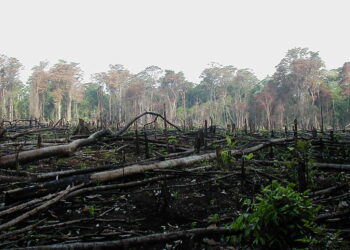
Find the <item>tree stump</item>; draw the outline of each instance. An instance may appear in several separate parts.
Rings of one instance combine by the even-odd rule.
[[[83,119],[79,119],[79,122],[77,127],[73,133],[73,135],[85,135],[90,134],[89,127],[88,129],[87,123],[86,125]]]

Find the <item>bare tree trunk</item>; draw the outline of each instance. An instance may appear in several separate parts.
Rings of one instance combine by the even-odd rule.
[[[30,115],[32,118],[38,118],[40,117],[39,106],[39,96],[38,92],[37,87],[32,85],[31,87],[30,96],[30,105],[29,109]]]
[[[73,90],[69,90],[67,97],[67,110],[66,115],[67,113],[66,118],[69,123],[71,120],[71,116],[72,104],[71,91]]]
[[[60,120],[61,118],[61,100],[57,105],[57,115],[56,113],[57,117],[57,120]]]
[[[109,98],[109,121],[113,120],[112,119],[112,93],[110,93]]]

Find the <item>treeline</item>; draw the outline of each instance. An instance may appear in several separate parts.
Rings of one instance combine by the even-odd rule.
[[[82,83],[83,72],[78,63],[69,63],[62,60],[51,66],[46,62],[41,62],[32,69],[32,73],[27,82],[22,84],[19,77],[22,64],[15,58],[0,54],[0,118],[4,120],[35,118],[43,122],[56,121],[62,118],[69,122],[74,122],[79,118],[107,123],[121,124],[140,113],[146,111],[164,112],[164,106],[168,119],[185,126],[199,126],[206,119],[212,118],[216,123],[225,126],[229,124],[238,127],[248,126],[265,129],[290,127],[296,117],[302,129],[321,128],[343,128],[350,123],[350,61],[336,69],[326,70],[324,63],[317,52],[313,52],[305,48],[295,48],[288,51],[277,66],[274,74],[260,81],[250,69],[240,69],[215,63],[210,64],[201,74],[199,83],[189,82],[183,73],[170,70],[164,70],[156,66],[151,66],[136,74],[132,73],[120,64],[110,65],[108,71],[94,74],[90,83]],[[146,118],[142,123],[147,123]]]

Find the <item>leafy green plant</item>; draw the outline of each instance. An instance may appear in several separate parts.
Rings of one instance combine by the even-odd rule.
[[[177,139],[176,136],[169,136],[168,139],[168,143],[172,145],[176,144],[177,143]]]
[[[243,158],[248,161],[252,159],[254,156],[254,154],[252,153],[247,154],[249,155],[243,155]]]
[[[80,168],[82,169],[87,167],[87,163],[83,162],[80,162],[79,165]]]
[[[232,139],[228,136],[226,136],[226,138],[227,146],[231,149],[233,149],[236,145],[238,142],[239,141],[234,141],[233,143]]]
[[[273,180],[272,184],[264,188],[261,194],[256,197],[256,202],[247,199],[244,203],[252,213],[245,213],[235,219],[233,223],[227,227],[242,232],[235,236],[230,236],[229,239],[234,242],[243,242],[257,246],[272,248],[280,248],[288,246],[297,246],[298,239],[308,236],[312,236],[314,229],[307,226],[312,224],[315,220],[318,209],[314,207],[310,199],[306,198],[306,193],[299,193],[293,190],[293,185],[291,184],[285,187]]]
[[[212,223],[216,224],[217,223],[220,221],[220,216],[217,214],[212,214],[214,215],[210,215],[209,218],[209,222]]]
[[[269,137],[270,133],[269,130],[263,129],[259,130],[259,132],[265,137]]]
[[[229,165],[231,163],[235,162],[235,158],[232,156],[231,151],[236,145],[238,142],[239,141],[234,141],[233,143],[232,139],[228,136],[226,136],[227,147],[230,149],[221,151],[221,160],[224,165]]]
[[[223,150],[221,153],[221,159],[223,164],[226,165],[227,165],[235,161],[235,159],[231,154],[231,150]]]
[[[86,153],[91,153],[92,151],[92,149],[88,147],[86,148],[85,148],[82,150]]]
[[[288,167],[289,175],[292,177],[293,181],[297,182],[299,168],[300,166],[304,166],[305,176],[308,185],[314,186],[316,178],[317,172],[316,168],[313,165],[314,160],[312,157],[312,146],[310,141],[297,140],[295,147],[288,147],[289,153],[290,153],[288,159],[289,160],[287,165]]]
[[[196,228],[198,224],[199,223],[195,221],[191,223],[191,228]]]
[[[63,158],[59,158],[57,161],[57,164],[64,164],[66,161],[67,160]]]
[[[314,235],[307,235],[297,240],[297,242],[301,242],[307,245],[307,247],[303,249],[316,249],[331,250],[339,248],[340,249],[346,249],[342,247],[343,243],[343,239],[340,236],[340,232],[337,232],[333,233],[327,232],[325,228],[321,226],[317,226],[314,222],[310,222],[305,224],[306,227],[310,228],[314,233]]]
[[[101,186],[103,184],[98,180],[97,180],[93,182],[97,185],[95,186]]]
[[[103,153],[102,157],[105,159],[111,159],[115,158],[115,154],[112,152],[107,152]]]
[[[178,199],[179,197],[179,192],[174,192],[170,195],[175,199]]]
[[[96,210],[96,206],[94,205],[92,205],[88,207],[88,211],[91,216],[94,216],[96,211],[94,210]]]

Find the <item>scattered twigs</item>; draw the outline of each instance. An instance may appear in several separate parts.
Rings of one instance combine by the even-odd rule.
[[[342,189],[344,186],[345,188],[345,184],[341,185],[338,185],[334,186],[324,189],[309,193],[309,196],[313,197],[327,194],[334,192],[334,191]]]
[[[10,227],[15,225],[22,221],[47,208],[56,203],[62,199],[70,192],[82,187],[85,184],[83,184],[76,186],[72,187],[68,186],[66,190],[59,192],[55,198],[49,200],[43,204],[9,221],[5,223],[0,225],[0,231],[3,231]]]
[[[63,227],[79,223],[84,222],[86,222],[94,220],[94,218],[81,218],[83,219],[78,219],[64,222],[52,224],[40,226],[36,228],[39,230],[45,230],[57,228]],[[67,197],[68,199],[68,196]]]
[[[18,138],[19,137],[26,135],[34,134],[43,132],[52,130],[54,128],[42,128],[38,129],[33,129],[29,130],[9,136],[5,137],[8,139],[14,140]]]
[[[46,200],[47,200],[51,199],[54,195],[55,194],[50,194],[46,196],[41,198],[35,199],[29,201],[7,209],[2,211],[0,211],[0,217],[6,215],[16,212],[17,212],[23,209],[30,207]]]
[[[224,235],[233,235],[238,232],[225,228],[219,227],[217,228],[200,228],[181,231],[154,234],[142,236],[134,237],[126,239],[112,241],[96,242],[83,242],[63,244],[46,245],[46,246],[29,247],[25,249],[39,249],[43,250],[50,249],[89,249],[114,248],[121,247],[126,248],[132,246],[142,245],[155,243],[171,241],[179,239],[183,239],[198,238],[207,236]],[[21,247],[17,249],[22,249]]]
[[[46,218],[45,218],[33,224],[23,228],[16,230],[5,233],[0,235],[0,239],[8,239],[17,235],[22,234],[31,230],[32,230],[45,221],[46,221]]]
[[[334,218],[336,218],[340,216],[348,215],[350,213],[350,209],[346,209],[343,211],[339,211],[331,213],[327,213],[318,215],[316,219],[317,221],[329,219]]]
[[[276,176],[270,174],[265,172],[258,169],[250,168],[246,168],[249,170],[251,170],[261,175],[266,177],[267,178],[271,180],[277,180],[282,183],[287,183],[289,182],[285,180]]]
[[[93,192],[104,191],[114,189],[130,188],[131,187],[140,186],[157,181],[166,179],[175,178],[174,176],[170,176],[166,175],[164,176],[160,176],[146,179],[142,180],[118,184],[113,184],[100,186],[88,187],[80,189],[70,193],[67,197],[67,198],[71,198],[75,196],[81,195],[85,193],[89,193]]]

